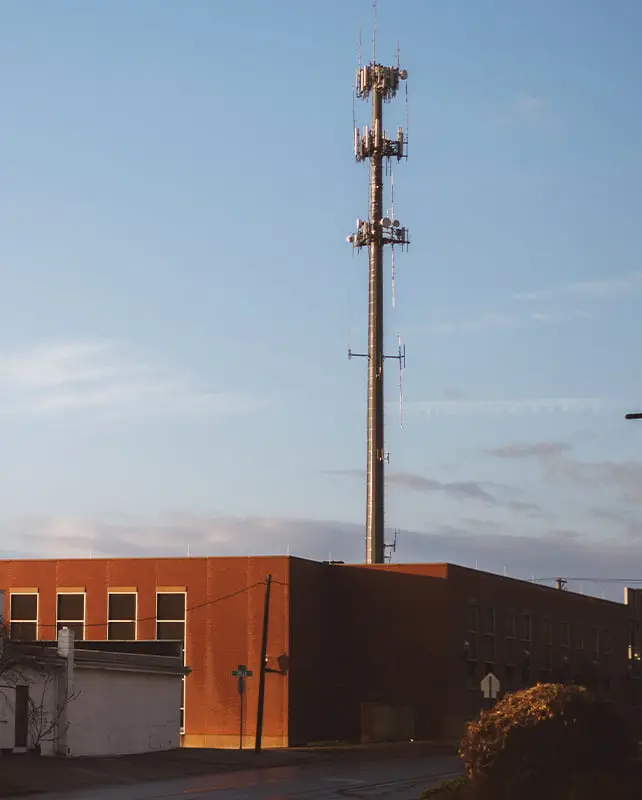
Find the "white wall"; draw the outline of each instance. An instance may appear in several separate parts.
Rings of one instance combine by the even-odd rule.
[[[139,753],[180,747],[181,676],[161,675],[84,668],[76,664],[73,691],[76,696],[68,705],[68,720],[67,743],[70,756],[111,755]]]

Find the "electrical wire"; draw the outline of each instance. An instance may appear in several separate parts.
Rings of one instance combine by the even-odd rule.
[[[255,588],[266,585],[266,581],[260,581],[225,595],[190,606],[185,608],[185,620],[174,620],[177,622],[186,621],[187,613],[217,604],[248,592]],[[157,620],[157,615],[121,621],[127,622],[135,622],[137,623]],[[106,619],[105,622],[83,623],[84,629],[98,627],[105,627],[108,621]],[[38,628],[53,628],[57,627],[57,623],[44,623],[38,622]],[[289,584],[279,581],[273,579],[271,583],[284,586],[289,586]],[[16,620],[13,622],[20,622]]]
[[[593,577],[574,577],[554,576],[556,577],[535,578],[531,581],[536,583],[547,582],[553,582],[558,580],[591,583],[642,583],[642,578],[615,578]]]

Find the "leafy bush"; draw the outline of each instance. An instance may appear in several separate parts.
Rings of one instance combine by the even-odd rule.
[[[580,782],[584,785],[582,800],[589,800],[588,789],[597,782],[583,780],[589,770],[605,780],[629,773],[636,746],[624,722],[606,705],[597,701],[582,687],[551,684],[540,684],[506,696],[490,710],[482,712],[479,719],[469,724],[459,749],[476,800],[571,800],[575,786]],[[611,798],[617,795],[607,793],[600,796]]]
[[[462,778],[449,779],[441,782],[437,785],[428,789],[422,793],[420,800],[464,800],[469,782],[467,778],[461,777]]]

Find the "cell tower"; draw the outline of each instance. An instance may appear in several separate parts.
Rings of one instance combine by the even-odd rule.
[[[383,168],[385,160],[387,174],[391,159],[400,160],[407,157],[407,131],[399,127],[395,138],[389,138],[383,127],[383,104],[392,100],[399,90],[400,82],[407,80],[407,71],[397,66],[383,66],[376,61],[375,38],[373,34],[373,57],[370,63],[363,65],[360,61],[356,76],[355,92],[357,97],[366,101],[371,100],[371,126],[354,130],[354,151],[357,162],[370,161],[369,220],[357,219],[356,232],[346,238],[358,250],[369,248],[368,353],[355,353],[349,350],[348,357],[363,357],[368,359],[367,428],[366,564],[381,564],[385,562],[384,517],[384,463],[390,459],[384,450],[384,361],[388,358],[399,359],[400,381],[405,362],[405,348],[398,344],[398,354],[389,357],[383,354],[383,254],[385,245],[391,245],[393,253],[393,298],[394,294],[394,248],[399,245],[402,249],[409,244],[409,233],[394,216],[394,200],[391,216],[385,216],[383,209]],[[374,3],[376,29],[376,3]]]

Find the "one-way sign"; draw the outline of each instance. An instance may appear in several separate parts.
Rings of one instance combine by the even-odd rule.
[[[490,671],[482,680],[480,686],[484,698],[489,699],[496,699],[500,690],[500,680]]]

